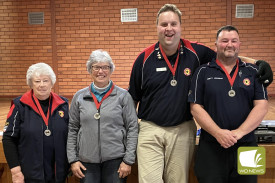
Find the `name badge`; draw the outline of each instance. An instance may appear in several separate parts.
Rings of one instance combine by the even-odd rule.
[[[165,67],[161,67],[163,68],[156,68],[156,71],[159,72],[167,71],[167,68]]]

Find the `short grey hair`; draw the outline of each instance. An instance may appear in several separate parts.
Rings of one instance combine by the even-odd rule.
[[[96,50],[91,53],[89,59],[87,61],[86,66],[87,70],[91,75],[92,71],[92,66],[93,64],[106,62],[109,63],[111,72],[112,74],[113,70],[114,72],[115,66],[113,62],[111,57],[108,52],[100,49],[98,50]]]
[[[160,14],[166,12],[170,11],[178,15],[180,23],[181,25],[181,18],[182,14],[180,10],[178,9],[176,5],[172,4],[164,4],[166,5],[162,6],[157,15],[156,23],[158,24]]]
[[[53,86],[55,84],[56,80],[56,76],[52,68],[48,64],[44,63],[37,63],[30,66],[27,71],[26,77],[27,85],[31,87],[32,87],[32,80],[34,75],[38,76],[45,75],[50,77]]]

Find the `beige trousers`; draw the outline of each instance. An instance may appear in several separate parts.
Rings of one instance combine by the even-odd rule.
[[[137,149],[138,165],[139,183],[188,183],[188,178],[190,165],[194,151],[195,146],[196,126],[194,120],[186,121],[178,126],[168,127],[161,127],[157,125],[152,122],[142,120],[139,124],[140,130],[138,138],[138,145]]]

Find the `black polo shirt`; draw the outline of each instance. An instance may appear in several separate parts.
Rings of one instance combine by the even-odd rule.
[[[245,120],[254,106],[252,101],[267,99],[267,92],[265,87],[261,84],[256,76],[258,67],[254,65],[243,62],[239,59],[239,70],[232,88],[235,92],[235,97],[231,97],[227,94],[231,88],[230,84],[224,71],[217,64],[215,58],[210,63],[200,66],[196,71],[193,77],[190,91],[188,101],[192,103],[196,103],[204,106],[204,108],[219,127],[223,129],[233,130],[238,128]],[[202,129],[201,136],[202,139],[211,140],[216,140],[212,136]],[[250,141],[254,140],[253,131],[242,138],[240,141]],[[231,77],[232,77],[236,68],[236,65],[230,73]]]
[[[171,86],[170,82],[173,78],[173,76],[159,49],[159,43],[154,44],[146,49],[139,55],[134,63],[131,74],[129,88],[129,92],[135,101],[139,102],[138,113],[138,117],[141,119],[151,121],[160,126],[175,126],[180,124],[185,121],[192,119],[189,104],[187,101],[189,88],[191,81],[191,77],[193,73],[198,66],[211,60],[216,57],[216,53],[212,49],[200,44],[181,39],[181,47],[179,50],[179,60],[175,76],[177,82],[177,86]],[[170,61],[172,65],[175,63],[176,56],[172,56]]]

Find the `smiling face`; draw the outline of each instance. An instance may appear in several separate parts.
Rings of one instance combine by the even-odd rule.
[[[168,12],[164,12],[159,15],[157,27],[158,38],[160,43],[164,50],[175,49],[177,49],[180,39],[181,35],[181,26],[179,18],[179,16],[175,13],[171,11],[166,11]]]
[[[240,46],[241,42],[240,42],[238,33],[236,31],[232,31],[224,30],[222,31],[221,31],[217,39],[216,44],[217,50],[217,54],[218,58],[223,59],[233,58],[234,59],[238,57],[239,49],[240,51]]]
[[[91,72],[91,76],[93,80],[95,85],[98,87],[102,88],[108,85],[110,80],[111,73],[110,64],[107,62],[99,62],[101,63],[96,63],[92,65]]]
[[[39,75],[41,76],[33,75],[32,80],[31,89],[32,87],[35,96],[40,100],[46,100],[50,95],[51,90],[53,86],[52,82],[49,76],[45,75]]]

